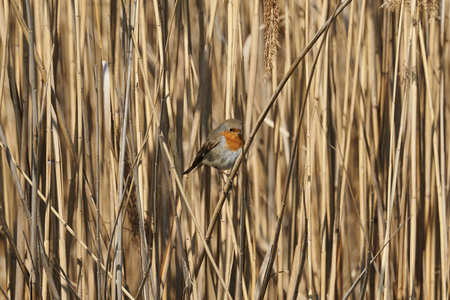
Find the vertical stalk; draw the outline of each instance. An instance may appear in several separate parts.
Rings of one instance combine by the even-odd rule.
[[[83,235],[82,223],[83,195],[84,176],[83,178],[84,170],[84,163],[83,118],[83,88],[81,64],[80,35],[80,17],[78,0],[72,0],[74,41],[76,57],[76,86],[77,93],[76,100],[77,106],[76,110],[77,122],[76,120],[77,128],[77,140],[76,142],[78,146],[77,152],[78,160],[77,185],[78,183],[77,196],[77,209],[76,213],[77,225],[77,233],[81,239]],[[81,245],[77,243],[77,274],[80,278],[77,278],[77,292],[83,300],[84,296],[84,268],[82,256],[83,251]],[[62,294],[63,299],[66,299],[67,295]]]
[[[31,160],[32,175],[31,214],[32,219],[31,234],[31,242],[30,246],[31,250],[31,258],[33,266],[31,272],[31,290],[33,298],[41,297],[40,290],[40,266],[37,254],[38,232],[37,233],[38,217],[38,200],[37,196],[38,176],[38,141],[39,137],[38,126],[39,115],[38,117],[37,81],[36,62],[34,56],[35,43],[34,24],[34,17],[31,10],[30,0],[25,0],[28,23],[28,31],[29,41],[28,39],[30,80],[32,103],[32,137]]]
[[[417,185],[417,176],[418,172],[417,167],[417,162],[418,158],[417,151],[417,141],[418,127],[417,120],[418,102],[417,95],[418,91],[417,74],[417,59],[416,55],[417,51],[417,26],[413,24],[418,20],[418,14],[415,13],[415,0],[413,0],[411,4],[411,26],[410,41],[411,45],[410,70],[410,90],[409,99],[411,115],[410,121],[411,125],[411,186],[410,209],[411,220],[410,237],[410,247],[409,260],[410,270],[409,289],[411,294],[407,296],[411,299],[415,299],[416,295],[415,283],[416,277],[416,273],[417,233],[418,209],[417,204],[418,200]]]
[[[134,45],[131,34],[134,30],[136,17],[136,10],[137,0],[133,0],[132,11],[130,21],[130,29],[131,31],[129,35],[128,45],[129,49],[127,57],[127,76],[125,98],[124,114],[120,142],[119,167],[119,182],[118,205],[122,203],[124,195],[124,173],[125,153],[126,147],[125,147],[128,119],[131,83],[131,74],[133,55],[133,47]],[[122,241],[123,227],[123,210],[121,210],[118,217],[118,223],[116,247],[116,251],[114,263],[114,268],[116,275],[116,281],[112,284],[116,286],[117,299],[122,300],[122,292],[123,264],[123,245]]]
[[[441,196],[439,200],[439,222],[441,246],[440,248],[441,268],[441,277],[442,297],[449,297],[449,282],[450,254],[448,242],[449,242],[449,233],[447,212],[446,207],[446,203],[448,203],[446,196],[447,187],[446,168],[446,146],[445,109],[445,69],[448,53],[449,44],[448,35],[445,30],[446,26],[445,22],[447,19],[447,28],[448,26],[448,13],[446,4],[446,0],[442,0],[441,3],[440,35],[441,61],[439,99],[440,114],[441,114],[439,127],[440,137],[440,161],[442,162],[440,178],[442,183],[440,192]]]
[[[51,199],[50,195],[51,193],[51,188],[52,170],[53,166],[52,161],[52,135],[51,112],[52,108],[51,99],[51,88],[48,80],[47,82],[46,91],[46,144],[46,172],[45,170],[46,177],[45,181],[46,183],[45,192],[47,199]],[[48,54],[52,53],[52,42],[50,18],[50,12],[49,1],[44,1],[45,27],[45,48]],[[50,213],[51,201],[49,200],[46,204],[44,234],[44,249],[45,253],[49,253],[50,245],[50,220],[51,215]],[[42,283],[42,293],[43,299],[47,299],[47,277],[44,272]],[[49,54],[48,61],[48,66],[50,66],[52,62],[52,56]],[[52,73],[48,72],[50,78]]]

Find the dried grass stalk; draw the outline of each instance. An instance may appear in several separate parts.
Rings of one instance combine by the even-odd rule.
[[[272,75],[272,71],[276,64],[278,49],[280,47],[279,36],[279,14],[280,8],[276,0],[264,0],[264,44],[265,42],[264,55],[265,67],[264,80],[268,79]]]

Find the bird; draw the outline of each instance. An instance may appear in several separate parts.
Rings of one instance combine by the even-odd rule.
[[[235,119],[227,119],[215,129],[211,133],[198,152],[192,164],[183,174],[184,175],[189,173],[194,170],[195,171],[203,165],[207,165],[215,168],[222,172],[223,170],[227,170],[233,167],[242,150],[244,142],[242,135],[242,121]]]

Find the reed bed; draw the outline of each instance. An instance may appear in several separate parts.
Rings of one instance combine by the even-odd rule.
[[[448,102],[450,75],[449,19],[450,5],[446,0],[326,1],[263,0],[195,1],[164,0],[144,1],[82,1],[2,0],[0,4],[0,298],[13,299],[429,299],[449,299],[450,182]],[[246,143],[242,155],[227,178],[209,167],[181,176],[212,129],[231,117],[243,120]]]

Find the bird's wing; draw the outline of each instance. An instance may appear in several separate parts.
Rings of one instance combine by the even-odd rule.
[[[222,139],[221,135],[217,136],[211,135],[207,140],[202,146],[196,156],[192,164],[183,174],[187,174],[193,170],[201,166],[200,164],[202,161],[205,155],[220,143]]]

